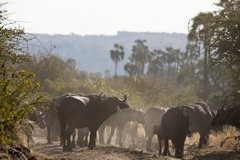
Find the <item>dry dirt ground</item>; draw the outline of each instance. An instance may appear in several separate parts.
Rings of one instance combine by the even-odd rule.
[[[90,150],[86,147],[81,148],[77,147],[71,152],[62,152],[62,149],[57,142],[52,144],[46,144],[46,140],[38,138],[33,148],[33,152],[39,156],[39,159],[54,160],[177,160],[173,157],[164,157],[160,156],[155,152],[147,152],[143,150],[138,150],[126,148],[122,148],[114,146],[101,145],[97,145],[97,148],[94,150]],[[192,147],[185,146],[184,159],[189,160],[187,159],[196,160],[240,160],[240,151],[227,151],[219,147],[214,146],[210,147],[210,146],[204,148],[200,150],[197,149],[196,146],[190,146]]]
[[[101,145],[97,144],[97,148],[93,150],[89,150],[87,147],[79,148],[78,146],[71,152],[63,152],[61,146],[59,146],[59,142],[55,142],[52,144],[46,144],[46,140],[43,139],[38,137],[37,140],[35,136],[35,139],[36,143],[34,146],[32,150],[35,154],[38,154],[38,156],[40,152],[42,156],[40,159],[44,157],[47,159],[56,160],[174,160],[177,158],[171,157],[159,157],[157,153],[151,152],[146,152],[146,151],[127,148],[114,146],[112,145]]]

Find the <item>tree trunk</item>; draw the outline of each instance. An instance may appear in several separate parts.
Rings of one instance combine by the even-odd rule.
[[[205,41],[204,46],[204,79],[203,98],[205,100],[207,100],[209,93],[209,78],[208,63],[209,48],[208,46]]]

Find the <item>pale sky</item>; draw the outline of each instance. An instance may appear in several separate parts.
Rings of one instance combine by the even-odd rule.
[[[91,35],[96,34],[113,35],[120,31],[147,32],[167,32],[188,33],[188,22],[200,12],[214,11],[216,8],[215,3],[219,2],[219,0],[0,0],[8,3],[3,7],[10,13],[9,18],[11,20],[16,20],[18,25],[25,29],[26,32],[33,33],[62,34],[68,34],[72,33],[82,35]]]

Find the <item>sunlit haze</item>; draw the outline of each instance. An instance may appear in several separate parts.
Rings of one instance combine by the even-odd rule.
[[[167,32],[188,33],[188,22],[200,12],[214,11],[217,7],[213,4],[219,2],[218,0],[143,0],[67,0],[69,1],[61,0],[7,0],[4,2],[9,2],[4,7],[10,14],[8,19],[17,21],[17,24],[24,28],[26,32],[35,33],[60,34],[71,34],[71,33],[83,35],[96,34],[112,35],[120,31],[149,32]]]

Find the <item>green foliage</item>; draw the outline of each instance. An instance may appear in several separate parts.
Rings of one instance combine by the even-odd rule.
[[[40,83],[42,91],[51,95],[56,96],[64,93],[71,92],[79,92],[78,89],[82,82],[79,77],[80,75],[76,69],[76,62],[72,59],[63,60],[62,58],[52,54],[47,54],[45,55],[36,55],[31,57],[32,61],[23,64],[22,67],[31,71],[35,73],[36,75],[36,80]]]
[[[130,78],[124,77],[126,78],[120,79],[109,80],[108,83],[111,88],[115,90],[115,91],[119,96],[122,92],[127,93],[127,94],[129,98],[128,99],[129,104],[133,107],[138,107],[144,109],[146,109],[152,107],[170,107],[182,104],[186,104],[198,100],[198,99],[195,93],[192,88],[188,87],[189,88],[179,88],[178,86],[171,82],[167,82],[162,80],[156,79],[142,78],[137,81],[134,80]]]
[[[226,71],[225,73],[229,79],[227,85],[231,87],[230,92],[225,92],[226,99],[234,105],[240,105],[240,76],[239,72],[240,68],[240,31],[240,5],[239,1],[232,0],[228,1],[223,0],[217,5],[221,8],[218,11],[215,16],[215,25],[214,23],[215,31],[215,35],[214,40],[213,47],[215,51],[212,55],[212,59],[215,65],[219,65],[224,66]]]
[[[22,123],[21,122],[26,116],[29,110],[40,101],[41,97],[36,95],[39,85],[38,83],[34,83],[34,74],[20,68],[20,64],[29,60],[29,57],[24,53],[24,49],[20,47],[26,40],[24,36],[24,31],[18,28],[11,28],[11,22],[10,25],[5,17],[4,18],[5,11],[1,11],[0,14],[0,77],[0,138],[0,144],[7,144],[13,141],[14,126],[18,123]]]
[[[204,55],[203,60],[204,58],[203,71],[203,79],[202,83],[203,93],[201,96],[206,101],[210,93],[209,88],[209,80],[209,59],[211,51],[211,44],[213,40],[214,29],[213,28],[214,17],[213,13],[209,12],[207,13],[200,13],[192,19],[190,29],[190,31],[188,35],[189,43],[190,44],[194,47],[198,49],[199,54],[202,54],[202,51]]]
[[[136,40],[135,41],[135,45],[132,46],[132,56],[129,58],[130,62],[131,63],[127,63],[124,67],[125,71],[129,74],[130,77],[137,79],[142,78],[145,73],[145,67],[147,63],[148,63],[150,58],[148,46],[144,43],[146,43],[146,40],[142,40],[138,39]]]

